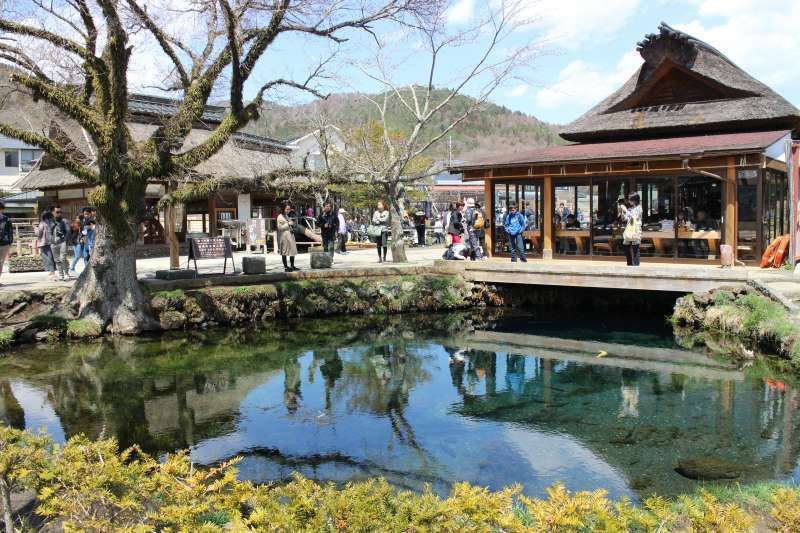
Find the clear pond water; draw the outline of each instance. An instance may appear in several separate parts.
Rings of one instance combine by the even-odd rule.
[[[138,443],[155,454],[188,447],[194,460],[205,464],[240,455],[242,476],[261,482],[286,479],[294,470],[316,479],[336,482],[381,475],[399,487],[421,489],[427,484],[444,494],[454,481],[464,480],[495,489],[518,482],[529,495],[539,495],[558,479],[574,490],[606,487],[612,496],[642,497],[654,492],[672,494],[693,489],[699,483],[675,471],[681,461],[710,459],[733,464],[737,482],[800,478],[800,394],[790,385],[750,375],[673,346],[662,320],[632,324],[627,320],[537,322],[525,317],[502,318],[472,332],[461,314],[446,315],[331,319],[281,323],[267,329],[218,330],[152,338],[26,347],[0,362],[0,417],[17,427],[44,428],[59,441],[81,432],[91,437],[116,437],[123,446]]]

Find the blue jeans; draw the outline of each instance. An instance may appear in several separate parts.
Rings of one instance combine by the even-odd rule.
[[[518,256],[522,261],[526,261],[524,253],[524,244],[522,234],[518,234],[514,235],[509,234],[508,237],[509,249],[511,256],[511,261],[515,261]]]
[[[83,258],[85,267],[88,263],[88,261],[83,245],[79,244],[74,246],[73,247],[74,253],[74,257],[71,263],[70,270],[75,271],[77,264],[81,257]]]

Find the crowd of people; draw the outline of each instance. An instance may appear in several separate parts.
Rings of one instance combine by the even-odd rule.
[[[36,244],[46,272],[50,281],[60,280],[64,282],[77,276],[77,266],[82,260],[85,268],[93,251],[96,232],[96,210],[91,207],[84,207],[79,215],[69,222],[63,215],[62,208],[58,205],[49,207],[41,213],[40,220],[35,230]],[[71,262],[69,258],[70,249],[73,253]]]

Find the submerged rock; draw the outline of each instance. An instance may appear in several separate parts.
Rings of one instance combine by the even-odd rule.
[[[686,478],[705,481],[727,479],[738,479],[744,472],[747,466],[721,459],[711,458],[694,458],[679,461],[678,466],[675,471]]]

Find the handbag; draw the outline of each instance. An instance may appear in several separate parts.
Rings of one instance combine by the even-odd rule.
[[[374,225],[369,225],[367,228],[367,234],[368,236],[373,238],[377,238],[381,237],[383,232],[383,228],[382,226]]]
[[[637,231],[636,226],[636,218],[632,217],[628,222],[623,233],[623,240],[629,242],[634,242],[640,240],[640,236]]]

